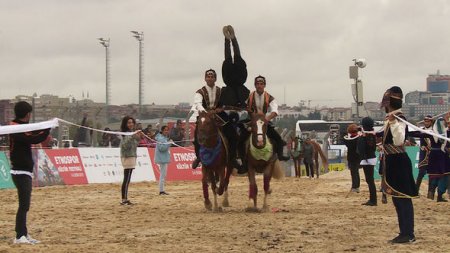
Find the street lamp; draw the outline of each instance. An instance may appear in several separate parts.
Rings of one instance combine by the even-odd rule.
[[[143,32],[131,31],[131,32],[135,38],[139,41],[139,111],[138,116],[140,120],[142,116],[142,112],[143,92],[143,46],[144,34]]]
[[[99,38],[97,39],[101,42],[99,43],[105,47],[106,55],[106,109],[106,114],[105,112],[106,118],[106,123],[110,122],[109,121],[109,115],[110,95],[110,57],[109,53],[110,39]]]
[[[349,73],[350,79],[354,79],[355,81],[356,82],[352,84],[352,93],[354,100],[356,103],[356,116],[359,120],[360,116],[360,110],[363,106],[363,84],[361,80],[359,79],[358,70],[360,68],[364,68],[367,64],[365,59],[353,59],[354,65],[349,67]]]

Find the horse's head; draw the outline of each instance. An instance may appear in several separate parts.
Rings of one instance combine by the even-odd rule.
[[[267,124],[268,124],[264,114],[260,113],[252,113],[251,116],[251,131],[252,135],[251,139],[253,146],[259,149],[264,148],[266,144],[266,140]]]
[[[214,112],[204,112],[204,111],[199,113],[199,115],[197,119],[197,141],[198,141],[200,145],[207,147],[211,147],[215,145],[217,140],[218,132],[218,128],[216,124],[216,117],[217,117]]]

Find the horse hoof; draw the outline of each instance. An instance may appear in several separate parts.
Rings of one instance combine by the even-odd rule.
[[[212,203],[210,202],[205,202],[204,205],[207,210],[211,211],[212,209]]]
[[[229,202],[224,200],[222,203],[222,206],[225,207],[230,207],[230,206]]]
[[[247,212],[254,213],[260,213],[260,209],[259,209],[256,207],[248,207],[244,210]]]

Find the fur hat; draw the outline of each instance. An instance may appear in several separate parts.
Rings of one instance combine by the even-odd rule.
[[[365,132],[366,131],[372,131],[374,126],[374,121],[373,119],[369,117],[366,117],[361,120],[361,124]]]

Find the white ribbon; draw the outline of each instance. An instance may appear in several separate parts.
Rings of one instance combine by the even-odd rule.
[[[406,124],[406,125],[414,130],[430,135],[440,139],[442,139],[450,142],[450,138],[440,135],[431,130],[425,130],[418,127],[405,120],[401,118],[396,115],[394,115],[396,118]]]
[[[51,128],[54,128],[58,126],[58,120],[57,118],[53,118],[52,120],[45,121],[37,123],[22,124],[12,125],[0,126],[0,135],[11,134],[17,133],[34,131],[39,130]]]

